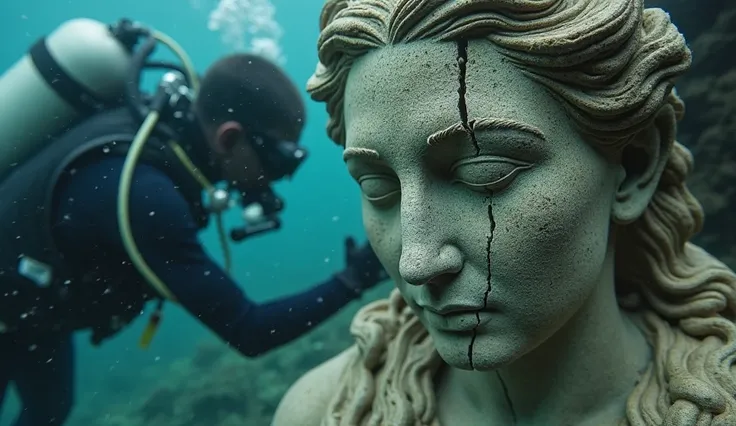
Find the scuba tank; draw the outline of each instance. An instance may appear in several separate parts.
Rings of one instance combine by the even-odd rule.
[[[74,19],[64,23],[51,33],[34,44],[25,55],[0,77],[0,182],[12,172],[14,167],[21,166],[70,128],[87,118],[108,109],[126,105],[142,124],[127,155],[118,196],[119,201],[118,212],[123,243],[133,264],[153,287],[166,296],[167,289],[146,265],[132,238],[128,213],[130,181],[139,156],[148,138],[153,132],[163,107],[174,106],[174,99],[182,99],[183,109],[191,95],[188,88],[197,86],[197,76],[189,57],[177,43],[165,34],[124,19],[113,25],[108,25],[89,19]],[[141,72],[150,69],[174,70],[165,75],[160,90],[152,99],[139,90]],[[182,65],[148,60],[158,44],[166,45],[182,60]],[[141,346],[147,346],[157,325],[162,303],[160,303],[141,341]],[[197,171],[182,148],[172,141],[175,152],[194,175]],[[177,121],[179,110],[166,111],[167,118]],[[173,139],[178,135],[165,123],[159,123]],[[25,258],[25,263],[29,269],[38,266],[29,258]],[[145,41],[142,49],[135,49],[140,41]],[[177,75],[185,74],[179,83]],[[150,101],[158,108],[149,108]]]
[[[103,109],[107,106],[121,102],[130,73],[132,47],[124,37],[118,37],[111,26],[89,19],[74,19],[64,23],[51,33],[37,42],[27,53],[0,77],[0,168],[0,180],[45,146],[44,145],[75,122]]]

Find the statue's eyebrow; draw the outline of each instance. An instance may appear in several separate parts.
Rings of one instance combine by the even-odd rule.
[[[469,122],[470,131],[499,130],[510,130],[528,133],[541,140],[546,140],[544,133],[536,127],[531,125],[514,120],[505,118],[480,118]],[[431,134],[427,139],[428,145],[437,145],[452,140],[457,140],[457,137],[467,134],[468,130],[464,127],[463,123],[458,122],[443,130]]]
[[[490,118],[484,118],[476,119],[469,122],[470,130],[474,131],[495,130],[506,130],[517,131],[529,134],[542,141],[546,141],[546,137],[540,129],[532,125],[506,118]],[[457,140],[457,137],[466,135],[468,131],[460,121],[445,129],[431,134],[427,139],[428,145],[435,145],[445,143],[453,140]],[[354,147],[349,147],[344,150],[342,159],[346,162],[351,159],[356,158],[365,158],[377,161],[380,157],[378,152],[374,149]]]

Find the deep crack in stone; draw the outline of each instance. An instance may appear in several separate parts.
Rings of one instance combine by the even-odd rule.
[[[484,296],[483,309],[487,308],[488,299],[492,289],[491,284],[491,246],[496,225],[493,213],[492,200],[493,194],[491,191],[491,194],[488,198],[488,216],[490,224],[490,231],[487,237],[486,252],[487,250],[487,266],[486,289]],[[480,322],[480,317],[478,312],[477,315],[478,322]]]
[[[459,72],[458,77],[459,86],[458,89],[458,109],[462,125],[475,145],[477,156],[479,153],[479,148],[474,137],[473,130],[468,121],[468,114],[466,100],[466,94],[467,90],[466,81],[466,72],[468,45],[467,40],[459,40],[457,43],[458,48],[457,53],[457,60]],[[477,325],[473,330],[471,340],[468,347],[468,358],[471,369],[474,369],[473,360],[473,348],[477,333],[477,327],[480,322],[480,313],[476,312]]]
[[[463,127],[468,134],[476,151],[476,156],[480,155],[480,148],[474,133],[474,121],[468,119],[468,114],[466,98],[467,91],[466,78],[468,55],[468,40],[459,40],[457,58],[459,73],[458,79],[459,83],[458,94],[458,109]],[[468,350],[468,358],[471,369],[474,369],[473,356],[473,349],[477,334],[477,330],[480,325],[481,320],[480,315],[487,307],[488,299],[492,290],[491,281],[491,245],[493,240],[496,224],[493,214],[492,198],[494,194],[491,192],[488,198],[488,216],[490,224],[490,231],[487,237],[486,249],[487,255],[486,257],[487,265],[486,288],[483,301],[483,308],[476,312],[476,319],[477,323],[472,331],[472,335]],[[516,424],[516,415],[508,391],[507,387],[499,372],[496,372],[501,385],[509,408],[513,423]]]
[[[460,40],[458,43],[458,50],[457,59],[459,70],[458,107],[462,124],[469,136],[476,150],[476,155],[480,155],[480,149],[473,130],[473,122],[468,120],[468,114],[466,100],[467,87],[466,84],[466,75],[468,56],[467,57],[468,48],[468,44],[467,40]]]
[[[458,46],[457,59],[459,72],[458,79],[459,84],[458,93],[458,108],[462,124],[473,144],[476,150],[476,155],[480,155],[480,148],[474,133],[473,126],[473,121],[468,119],[468,114],[466,98],[467,91],[466,78],[468,55],[468,44],[467,40],[458,40]],[[487,287],[484,296],[484,307],[475,314],[477,323],[472,332],[471,340],[468,349],[468,358],[471,369],[474,369],[473,358],[473,348],[477,335],[477,329],[481,321],[480,315],[482,310],[486,308],[488,299],[491,289],[491,267],[490,250],[495,224],[492,213],[492,203],[489,197],[488,204],[488,214],[490,221],[490,233],[487,239]]]
[[[515,411],[511,400],[509,394],[508,389],[505,382],[501,376],[500,371],[496,370],[497,377],[501,385],[510,413],[512,420],[512,425],[515,425],[517,422]]]

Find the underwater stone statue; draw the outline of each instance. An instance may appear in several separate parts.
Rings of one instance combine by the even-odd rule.
[[[328,0],[324,6],[318,47],[320,63],[307,88],[314,99],[327,104],[329,137],[344,147],[344,161],[363,194],[363,217],[369,240],[398,288],[388,298],[363,307],[350,326],[356,345],[303,376],[286,395],[275,416],[275,426],[553,425],[712,426],[736,425],[736,275],[721,262],[688,240],[702,228],[703,211],[684,183],[694,164],[690,152],[676,141],[676,123],[685,109],[673,89],[673,80],[687,70],[692,58],[685,41],[662,9],[645,9],[642,0]]]

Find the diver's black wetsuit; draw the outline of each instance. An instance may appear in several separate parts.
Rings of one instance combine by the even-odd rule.
[[[357,297],[357,293],[334,277],[300,294],[261,304],[253,303],[226,273],[208,257],[196,236],[202,225],[197,223],[188,202],[172,179],[157,167],[140,163],[135,170],[130,196],[130,216],[132,231],[143,256],[150,267],[166,284],[183,307],[223,339],[246,356],[256,356],[299,337]],[[100,315],[95,306],[104,304],[104,286],[110,282],[119,283],[116,292],[130,292],[130,306],[133,318],[140,312],[141,294],[151,289],[131,266],[122,244],[116,215],[118,184],[124,160],[122,155],[106,155],[73,168],[73,172],[56,186],[51,218],[51,229],[57,249],[63,254],[67,268],[78,277],[91,272],[95,277],[92,283],[81,285],[70,284],[68,288],[92,288],[95,294],[88,303],[81,299],[66,307],[73,316]],[[15,382],[25,409],[15,426],[32,426],[63,423],[74,402],[74,353],[71,331],[40,331],[31,333],[16,332],[0,333],[0,404],[8,383]],[[113,307],[128,303],[125,295],[117,294]],[[38,304],[40,310],[55,309],[51,306]]]

